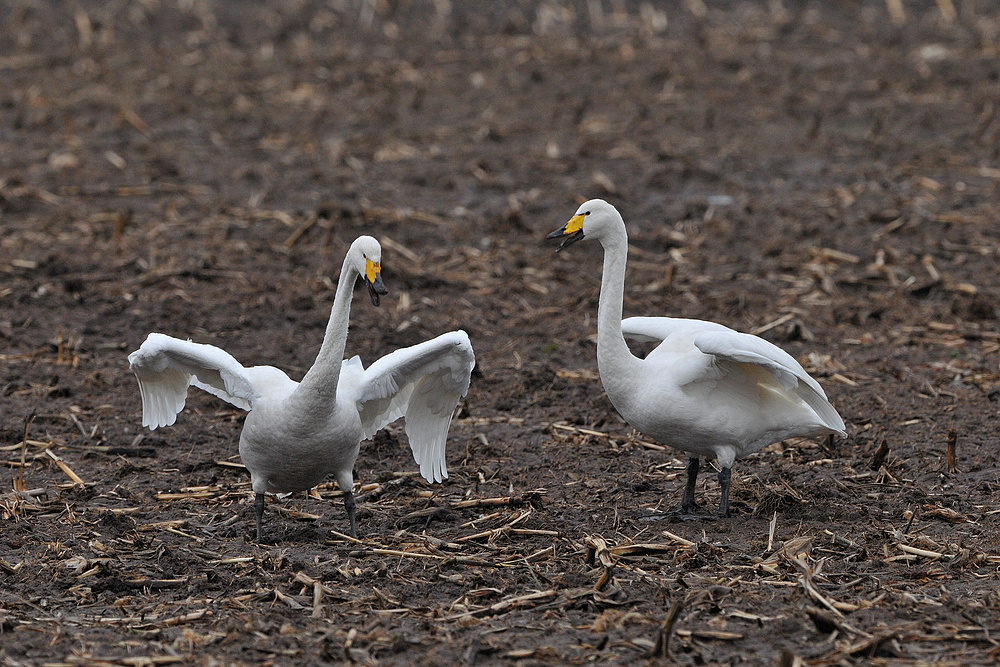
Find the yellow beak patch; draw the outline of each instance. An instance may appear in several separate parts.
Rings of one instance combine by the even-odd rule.
[[[373,284],[380,273],[381,268],[380,263],[373,263],[369,258],[366,262],[366,278],[368,282]]]
[[[573,234],[581,230],[584,224],[585,216],[581,214],[576,214],[566,224],[563,231],[563,235],[568,235]]]

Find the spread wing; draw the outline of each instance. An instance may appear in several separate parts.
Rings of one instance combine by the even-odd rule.
[[[704,354],[713,355],[719,359],[755,365],[767,371],[777,379],[787,392],[794,394],[811,407],[827,428],[844,434],[844,421],[829,402],[822,387],[811,377],[793,357],[780,348],[756,336],[724,329],[701,332],[694,339],[694,345]]]
[[[467,393],[475,361],[473,349],[465,331],[454,331],[417,345],[392,352],[374,363],[365,371],[360,384],[357,402],[365,438],[369,438],[382,427],[401,416],[405,416],[405,428],[413,455],[423,477],[430,482],[440,482],[447,477],[445,444],[452,417],[459,400]]]
[[[160,333],[151,333],[140,347],[128,357],[131,369],[138,379],[143,405],[143,424],[152,430],[158,427],[172,425],[184,406],[189,385],[194,385],[244,410],[251,410],[260,393],[253,379],[253,369],[246,369],[225,351],[214,346],[184,341]]]

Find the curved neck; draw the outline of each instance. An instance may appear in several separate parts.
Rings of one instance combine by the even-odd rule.
[[[625,275],[628,247],[627,236],[622,228],[622,233],[599,239],[605,251],[598,314],[598,333],[597,352],[599,371],[606,390],[609,383],[614,384],[616,380],[628,378],[632,371],[631,367],[637,359],[630,351],[625,341],[621,328],[623,304]]]
[[[349,265],[347,256],[345,257],[340,276],[334,301],[321,348],[312,366],[306,374],[300,386],[312,395],[328,397],[336,395],[348,332],[349,317],[354,285],[357,275]]]

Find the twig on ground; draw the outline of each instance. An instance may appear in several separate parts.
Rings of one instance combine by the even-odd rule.
[[[674,626],[678,620],[685,605],[684,597],[678,597],[674,602],[669,610],[665,619],[657,635],[657,638],[654,646],[649,653],[647,657],[661,658],[665,659],[669,657],[669,643],[673,630]]]

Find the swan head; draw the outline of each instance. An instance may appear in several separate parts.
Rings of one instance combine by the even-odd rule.
[[[556,252],[584,238],[593,238],[601,240],[607,233],[624,229],[624,223],[620,214],[614,206],[601,199],[592,199],[581,205],[576,212],[565,225],[547,235],[546,239],[562,238],[563,240]]]
[[[378,241],[370,236],[360,236],[353,243],[348,253],[348,257],[351,265],[364,280],[367,286],[372,304],[377,307],[380,303],[380,295],[388,294],[381,277],[381,247]]]

